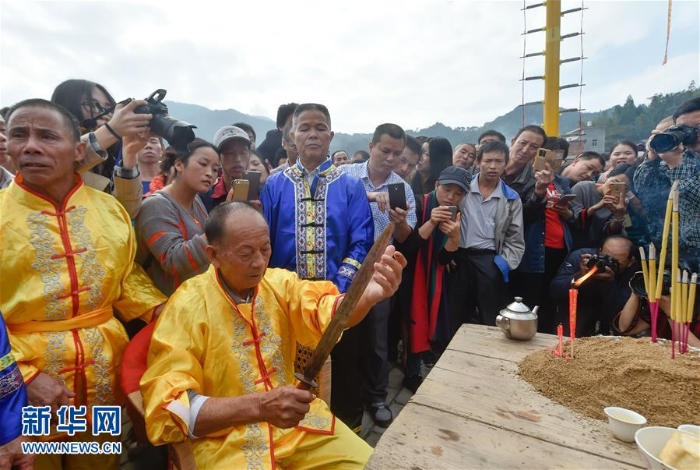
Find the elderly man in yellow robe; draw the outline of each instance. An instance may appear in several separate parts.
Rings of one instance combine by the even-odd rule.
[[[137,249],[129,215],[113,196],[86,187],[74,170],[74,163],[84,157],[86,143],[80,142],[78,123],[67,110],[49,101],[33,99],[21,102],[10,109],[7,119],[8,152],[19,172],[12,184],[0,193],[0,308],[9,332],[11,349],[26,384],[29,404],[38,407],[50,406],[54,412],[53,424],[61,422],[55,412],[62,406],[87,407],[83,416],[91,424],[92,406],[121,405],[117,382],[121,357],[128,340],[125,330],[113,314],[117,313],[125,320],[140,318],[149,321],[166,299],[133,261]],[[35,468],[118,468],[119,455],[40,455]],[[85,432],[61,434],[53,427],[41,439],[80,441],[99,441],[120,439],[109,435],[92,436],[90,424]]]
[[[309,392],[295,388],[293,361],[297,342],[315,347],[344,297],[330,281],[305,281],[288,270],[267,268],[271,253],[270,238],[266,221],[260,213],[245,203],[228,203],[215,208],[206,224],[205,233],[209,244],[206,249],[211,265],[208,271],[185,282],[171,297],[156,325],[148,356],[148,368],[141,381],[149,439],[157,445],[190,439],[198,469],[286,468],[363,468],[372,452],[371,448],[330,412],[326,404]],[[405,258],[390,245],[374,267],[373,277],[350,316],[348,326],[356,325],[377,302],[392,295],[399,285]]]

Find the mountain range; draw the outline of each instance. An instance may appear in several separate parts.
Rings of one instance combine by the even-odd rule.
[[[630,95],[623,105],[617,105],[601,111],[588,113],[563,113],[560,118],[560,131],[561,135],[589,124],[605,127],[608,135],[606,150],[618,139],[627,138],[636,141],[647,138],[650,131],[661,118],[672,113],[678,105],[688,99],[700,96],[700,91],[692,81],[687,90],[663,95],[659,94],[649,98],[649,104],[636,105]],[[541,125],[543,118],[542,106],[537,104],[517,106],[509,112],[481,126],[453,128],[437,122],[429,127],[421,129],[407,130],[407,134],[415,136],[445,137],[455,146],[463,142],[477,142],[478,137],[484,130],[491,129],[499,131],[509,139],[513,137],[519,128],[529,124]],[[210,141],[214,134],[220,127],[238,122],[246,122],[256,130],[258,146],[263,141],[267,132],[275,127],[275,121],[265,117],[248,115],[233,109],[223,110],[212,110],[198,105],[173,102],[166,102],[171,116],[197,125],[195,132],[197,136]],[[347,151],[350,155],[358,150],[367,150],[372,134],[356,133],[352,134],[336,133],[331,145],[331,152],[340,149]]]

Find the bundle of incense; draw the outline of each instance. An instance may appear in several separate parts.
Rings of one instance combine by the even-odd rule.
[[[651,338],[652,342],[657,342],[657,334],[656,334],[658,314],[658,303],[655,296],[656,288],[655,284],[656,278],[655,246],[652,244],[649,245],[649,259],[647,264],[645,252],[643,247],[639,247],[640,257],[640,262],[644,279],[645,290],[647,293],[651,318]]]
[[[685,347],[687,352],[688,342],[688,338],[690,330],[690,325],[693,319],[694,308],[695,304],[696,293],[696,289],[698,278],[697,273],[693,273],[690,278],[690,282],[688,296],[687,306],[685,314],[685,322],[686,326],[685,335]]]
[[[681,294],[680,299],[680,306],[678,315],[679,331],[679,353],[684,354],[687,350],[687,344],[686,327],[690,326],[686,322],[688,299],[688,283],[689,281],[688,272],[684,270],[681,277],[680,286],[680,290]]]
[[[651,338],[652,342],[657,342],[658,308],[659,310],[658,299],[656,295],[656,275],[657,277],[656,268],[656,249],[654,244],[650,242],[649,249],[648,269],[649,273],[649,287],[647,291],[651,317]],[[663,266],[661,270],[663,274]]]
[[[678,334],[678,326],[681,309],[680,274],[677,268],[679,263],[679,196],[676,181],[672,189],[672,218],[671,222],[672,234],[672,238],[671,251],[672,255],[671,274],[671,294],[672,326],[672,358],[675,358],[675,341],[679,340]]]
[[[669,193],[664,222],[661,250],[659,261],[655,297],[657,300],[661,297],[663,284],[663,273],[665,266],[667,254],[669,230],[671,225],[671,221],[673,208],[673,195],[676,190],[677,192],[678,181],[675,181]]]

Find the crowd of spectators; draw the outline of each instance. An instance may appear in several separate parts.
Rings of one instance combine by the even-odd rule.
[[[540,306],[538,331],[553,334],[560,323],[568,330],[568,288],[590,270],[592,256],[612,260],[579,289],[577,335],[611,334],[648,335],[650,324],[645,294],[629,287],[639,267],[639,247],[654,243],[660,250],[666,202],[673,181],[679,181],[681,267],[700,272],[700,141],[680,145],[659,155],[648,145],[641,155],[633,141],[617,141],[606,156],[590,151],[568,156],[569,143],[535,125],[524,126],[509,141],[497,130],[486,130],[475,143],[461,142],[455,148],[443,137],[409,136],[397,123],[378,124],[365,152],[329,151],[333,135],[330,110],[318,103],[286,103],[279,108],[275,127],[257,148],[254,128],[243,122],[223,126],[209,141],[198,138],[178,152],[148,128],[152,115],[134,112],[144,101],[116,102],[104,86],[84,80],[68,80],[57,87],[50,100],[28,100],[5,111],[0,126],[0,243],[3,283],[0,304],[16,363],[27,387],[29,404],[118,404],[116,365],[128,338],[112,314],[114,310],[132,337],[165,308],[166,315],[155,328],[160,347],[172,347],[158,332],[173,310],[196,317],[200,311],[165,301],[169,296],[185,303],[187,286],[205,281],[248,284],[224,269],[244,260],[252,267],[260,251],[265,267],[289,271],[297,281],[322,282],[325,295],[346,293],[376,238],[390,226],[393,246],[407,258],[401,284],[373,296],[358,323],[345,331],[332,353],[331,412],[357,433],[366,409],[378,425],[388,426],[394,417],[386,402],[390,363],[395,362],[405,370],[404,385],[415,391],[422,381],[421,366],[431,367],[463,322],[494,325],[496,314],[518,296],[530,307]],[[271,377],[286,366],[274,353],[278,324],[264,325],[257,309],[281,300],[275,288],[256,308],[256,290],[237,289],[220,291],[236,310],[248,303],[254,346],[270,360],[247,390],[272,391]],[[700,129],[700,98],[686,102],[654,130],[650,140],[674,124]],[[208,397],[204,389],[185,389],[190,418],[183,418],[173,407],[173,421],[193,419],[185,435],[195,439],[201,429],[219,431],[222,427],[193,426]],[[221,225],[230,219],[238,231],[251,224],[257,249],[224,244]],[[152,393],[164,385],[144,386],[146,400],[163,401]],[[689,342],[697,346],[698,323],[696,310]],[[177,355],[152,353],[160,361],[178,361]],[[195,383],[206,383],[207,370],[199,370]],[[246,208],[226,209],[233,201],[246,201]],[[538,162],[543,150],[553,153],[554,159]],[[15,291],[4,284],[11,276],[20,287]],[[208,312],[207,295],[194,302]],[[301,299],[300,310],[318,313]],[[169,436],[159,433],[158,442],[169,442]],[[337,300],[322,311],[335,312]],[[295,284],[280,273],[279,282]],[[659,334],[669,334],[664,321]]]

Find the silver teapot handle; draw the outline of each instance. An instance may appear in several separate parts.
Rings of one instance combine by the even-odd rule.
[[[496,318],[496,325],[500,328],[505,332],[509,333],[510,329],[510,319],[499,314]]]

